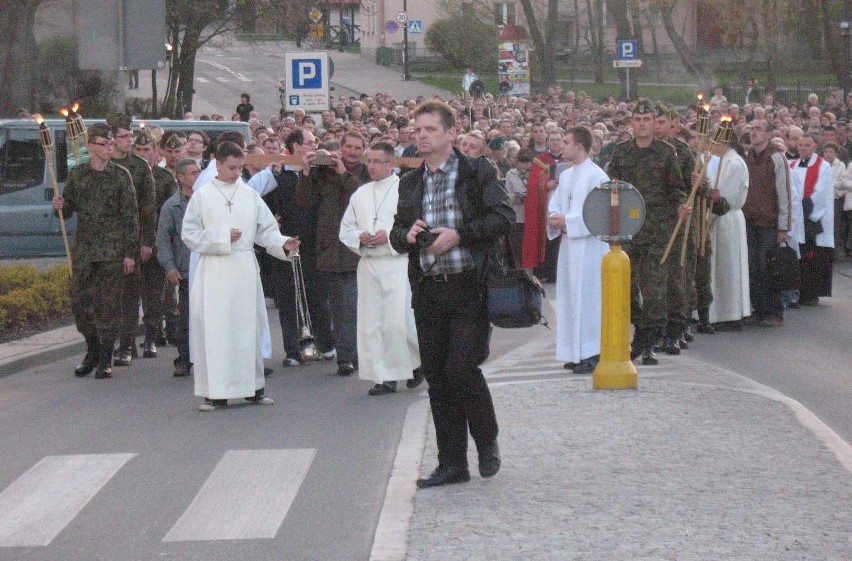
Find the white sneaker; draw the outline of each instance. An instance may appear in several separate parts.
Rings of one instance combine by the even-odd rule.
[[[204,412],[213,411],[217,409],[216,405],[213,404],[206,401],[204,401],[199,405],[198,410]]]
[[[286,367],[292,367],[299,366],[303,364],[303,362],[295,358],[287,358],[283,361],[283,365]]]
[[[332,350],[325,352],[322,353],[322,357],[324,361],[325,360],[329,361],[335,359],[337,355],[336,349],[332,349]]]
[[[263,396],[250,398],[246,398],[247,401],[253,404],[258,405],[270,405],[274,404],[274,400],[271,398],[264,395]]]

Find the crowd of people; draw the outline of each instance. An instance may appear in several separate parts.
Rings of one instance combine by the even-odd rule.
[[[309,360],[337,361],[337,374],[371,381],[370,396],[394,394],[401,380],[411,389],[427,380],[440,451],[438,469],[417,484],[426,487],[469,480],[466,455],[468,430],[478,447],[481,476],[492,477],[500,467],[496,414],[479,366],[488,355],[487,254],[505,236],[519,264],[544,282],[556,282],[556,358],[575,373],[592,373],[600,356],[600,258],[608,246],[590,235],[582,217],[583,200],[594,188],[612,178],[631,183],[645,199],[647,217],[641,231],[623,246],[631,259],[632,358],[647,366],[659,363],[655,353],[680,354],[699,333],[783,325],[784,308],[816,304],[831,293],[832,262],[852,253],[852,130],[852,95],[842,103],[832,94],[823,103],[812,93],[805,106],[777,103],[771,95],[739,107],[717,90],[707,105],[681,108],[641,98],[634,103],[600,100],[552,86],[545,95],[396,100],[389,94],[342,96],[316,118],[299,110],[262,120],[245,93],[232,119],[248,122],[252,139],[226,131],[214,144],[188,121],[186,133],[149,128],[132,137],[128,118],[120,116],[89,130],[91,163],[74,167],[63,197],[54,198],[54,208],[79,214],[72,287],[75,317],[88,349],[76,375],[110,378],[113,366],[129,366],[137,354],[135,335],[141,298],[145,331],[142,356],[152,358],[164,342],[178,347],[174,376],[194,375],[201,411],[217,410],[237,398],[266,405],[264,359],[272,356],[265,296],[278,308],[286,367],[297,367]],[[779,263],[790,257],[784,246],[795,254],[801,281],[785,284]],[[104,205],[121,220],[102,219]],[[119,285],[120,303],[106,298]]]

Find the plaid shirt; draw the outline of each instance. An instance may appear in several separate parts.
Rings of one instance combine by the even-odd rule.
[[[422,203],[423,219],[431,228],[442,227],[457,229],[462,222],[463,218],[455,188],[457,182],[459,162],[455,153],[451,152],[449,156],[435,172],[424,171],[424,187]],[[420,251],[420,264],[425,275],[446,274],[457,273],[476,268],[470,252],[467,248],[455,247],[439,256],[426,251]]]

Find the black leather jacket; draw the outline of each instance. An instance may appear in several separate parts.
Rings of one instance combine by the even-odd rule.
[[[482,268],[485,258],[494,248],[496,240],[512,231],[516,219],[515,214],[509,203],[510,198],[503,184],[498,180],[495,166],[484,157],[472,159],[454,149],[458,160],[458,175],[455,188],[462,214],[462,223],[457,229],[460,239],[460,246],[468,249],[478,267]],[[408,276],[414,293],[422,273],[417,246],[407,243],[406,236],[414,222],[422,217],[422,206],[425,164],[405,174],[400,181],[398,206],[393,228],[390,233],[390,243],[396,251],[409,254]]]

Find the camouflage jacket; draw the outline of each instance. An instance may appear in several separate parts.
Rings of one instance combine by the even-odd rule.
[[[156,217],[157,211],[153,175],[147,162],[134,154],[130,154],[122,159],[113,158],[112,162],[127,169],[130,173],[135,191],[138,212],[140,246],[154,247],[156,238]]]
[[[73,259],[78,262],[100,262],[121,260],[126,257],[134,257],[139,251],[138,215],[135,192],[131,178],[127,170],[109,162],[103,172],[94,170],[88,162],[77,166],[69,173],[68,181],[62,193],[64,200],[63,212],[66,218],[77,212],[78,218],[73,255]]]
[[[159,166],[154,166],[152,170],[154,182],[155,194],[155,202],[158,215],[164,204],[178,189],[175,177],[171,172],[166,169]]]
[[[671,144],[654,139],[648,148],[639,148],[633,139],[619,143],[614,150],[609,168],[609,174],[611,178],[632,184],[642,195],[646,208],[646,218],[641,230],[633,239],[633,243],[665,243],[670,236],[677,218],[677,211],[680,204],[686,202],[688,182],[683,180],[676,150]]]

